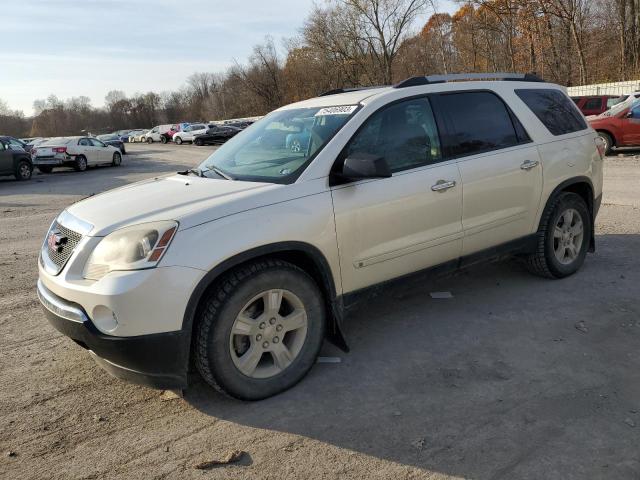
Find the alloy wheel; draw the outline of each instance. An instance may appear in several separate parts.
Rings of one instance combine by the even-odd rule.
[[[581,215],[576,209],[568,208],[559,216],[554,229],[553,239],[554,243],[554,253],[556,258],[561,264],[566,265],[570,264],[577,259],[580,253],[584,239],[584,224]]]
[[[303,303],[298,296],[287,290],[273,289],[258,294],[245,304],[237,316],[231,329],[229,345],[232,361],[241,373],[251,378],[269,378],[281,373],[295,361],[305,343],[308,326],[307,313]]]

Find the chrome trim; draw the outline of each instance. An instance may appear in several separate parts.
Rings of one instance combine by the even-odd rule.
[[[78,306],[59,297],[46,288],[40,279],[37,281],[37,294],[40,301],[43,306],[52,313],[62,318],[78,323],[83,323],[89,321],[88,317],[81,307]]]
[[[59,224],[82,235],[87,235],[93,229],[93,225],[72,215],[65,209],[56,219]]]

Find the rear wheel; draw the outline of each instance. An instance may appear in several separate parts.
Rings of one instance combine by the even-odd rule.
[[[324,303],[320,291],[315,283],[304,271],[289,263],[277,260],[263,260],[232,271],[223,278],[204,304],[195,332],[195,354],[196,366],[205,380],[216,389],[237,398],[248,400],[258,400],[277,394],[291,387],[303,378],[313,365],[323,340],[325,324]]]
[[[164,136],[161,136],[160,140],[162,144],[166,144],[168,140],[166,136],[162,135]]]
[[[74,169],[81,172],[86,171],[87,167],[87,160],[85,156],[81,155],[79,155],[78,157],[77,155],[75,162]]]
[[[193,142],[196,146],[203,146],[204,144],[203,140],[199,138],[195,138]]]
[[[154,140],[152,139],[154,138],[149,137],[148,136],[146,140],[148,144],[152,144]]]
[[[112,160],[112,165],[117,167],[121,165],[122,159],[121,154],[117,152],[114,152]]]
[[[15,178],[20,181],[28,180],[31,178],[33,169],[30,163],[24,160],[23,160],[18,163],[15,173]]]
[[[589,247],[591,232],[591,216],[584,200],[578,195],[574,193],[561,193],[545,210],[538,234],[538,242],[536,252],[528,256],[527,261],[528,268],[532,273],[549,278],[563,278],[576,272],[583,264]]]
[[[598,135],[602,140],[604,144],[605,150],[605,155],[611,154],[611,150],[613,146],[613,140],[611,136],[607,133],[603,132],[597,132]]]
[[[175,137],[174,141],[177,145],[181,145],[183,143],[182,138],[178,136],[179,137]]]
[[[39,166],[37,167],[40,172],[43,173],[47,174],[52,172],[53,168],[54,167],[46,166]]]

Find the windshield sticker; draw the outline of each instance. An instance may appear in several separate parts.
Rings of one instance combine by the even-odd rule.
[[[352,113],[357,109],[357,105],[348,105],[346,106],[340,106],[328,107],[320,109],[314,116],[341,115],[348,115]]]

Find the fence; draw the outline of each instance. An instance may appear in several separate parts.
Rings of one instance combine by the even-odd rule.
[[[624,95],[636,91],[640,91],[640,80],[634,80],[632,81],[620,82],[578,86],[568,87],[566,92],[571,96],[585,96],[608,95]]]

